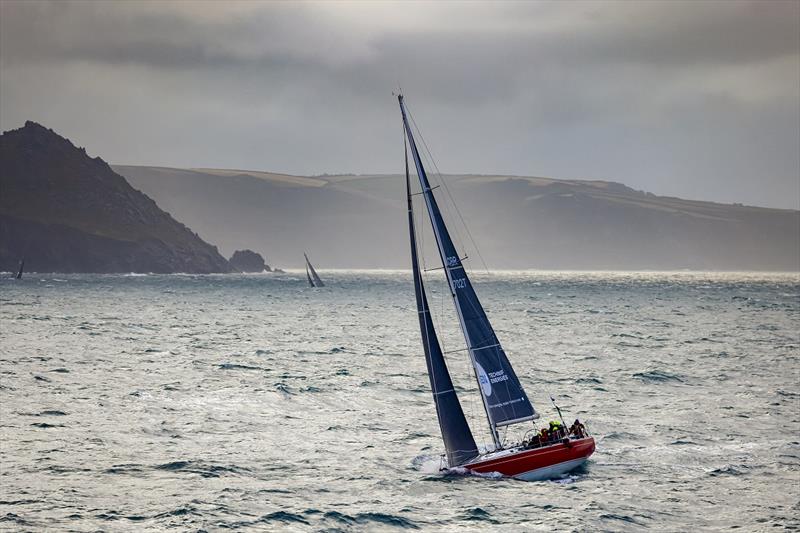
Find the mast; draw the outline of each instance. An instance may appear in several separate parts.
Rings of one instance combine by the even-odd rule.
[[[477,447],[454,388],[436,333],[430,312],[419,265],[409,172],[407,150],[405,156],[406,187],[408,208],[408,218],[413,277],[418,315],[428,374],[439,423],[450,467],[461,465],[479,454]]]
[[[497,449],[502,447],[497,430],[497,426],[508,425],[533,419],[538,416],[523,389],[491,325],[468,277],[445,223],[429,182],[410,128],[402,95],[398,98],[406,134],[417,172],[442,263],[478,384],[493,440]]]

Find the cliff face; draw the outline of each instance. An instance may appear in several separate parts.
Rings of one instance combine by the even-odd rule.
[[[85,151],[49,129],[30,121],[22,128],[5,132],[0,138],[0,270],[14,270],[20,258],[26,257],[26,270],[46,272],[181,272],[196,273],[229,272],[232,268],[216,249],[158,207],[149,197],[134,188],[99,157],[90,158]]]

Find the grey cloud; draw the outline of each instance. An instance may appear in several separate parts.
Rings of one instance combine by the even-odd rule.
[[[36,118],[100,152],[113,162],[246,167],[298,173],[396,171],[396,111],[388,93],[402,83],[427,135],[450,172],[495,172],[614,179],[655,192],[723,200],[800,206],[800,162],[793,146],[800,142],[800,2],[699,2],[379,4],[383,17],[366,8],[341,14],[328,3],[244,3],[231,11],[222,3],[1,2],[0,25],[0,125],[15,128],[26,118]],[[100,134],[109,117],[129,128],[112,136]]]
[[[536,4],[519,3],[504,11],[509,23],[525,20],[506,29],[471,27],[460,30],[448,26],[449,21],[443,17],[442,28],[389,28],[372,44],[377,52],[381,50],[381,41],[402,42],[411,47],[426,47],[428,51],[486,66],[489,61],[555,58],[564,65],[585,65],[591,62],[614,63],[631,62],[652,65],[722,64],[761,61],[784,55],[798,55],[800,3],[789,1],[765,2],[711,2],[663,2],[571,3],[566,6],[576,12],[576,25],[567,31],[558,25],[550,29],[546,18],[538,28],[536,17],[540,14]],[[66,60],[138,63],[160,67],[262,63],[275,60],[307,62],[310,57],[325,58],[352,53],[346,43],[359,40],[360,27],[331,27],[336,22],[317,15],[305,3],[289,9],[285,4],[265,3],[245,16],[209,21],[188,11],[155,13],[151,10],[117,9],[107,2],[7,2],[3,4],[5,59],[12,61],[61,61]],[[204,3],[196,3],[196,9],[201,12]],[[498,47],[503,48],[503,55],[495,55]],[[426,54],[415,57],[425,61]]]

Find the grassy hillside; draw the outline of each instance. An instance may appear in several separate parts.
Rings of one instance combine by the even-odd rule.
[[[654,196],[613,182],[569,180],[514,176],[445,175],[440,179],[446,186],[436,190],[457,240],[468,255],[478,260],[473,238],[489,268],[608,269],[800,270],[800,212]],[[270,263],[288,266],[302,266],[302,250],[310,250],[321,267],[408,267],[408,257],[403,176],[397,175],[326,176],[304,177],[235,170],[191,169],[121,166],[115,169],[200,233],[227,251],[247,247],[262,252]],[[429,252],[432,238],[426,239]]]

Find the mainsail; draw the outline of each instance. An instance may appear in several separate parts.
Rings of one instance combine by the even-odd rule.
[[[408,204],[408,215],[413,275],[417,308],[427,368],[439,423],[446,451],[449,466],[458,466],[479,455],[477,447],[454,388],[437,336],[430,313],[419,265],[409,177],[407,155],[406,156],[406,180]]]
[[[445,273],[447,277],[461,327],[475,372],[495,445],[500,446],[496,427],[534,419],[538,416],[523,389],[491,325],[467,275],[445,224],[420,157],[407,117],[402,95],[399,100],[405,131],[415,165]]]
[[[312,286],[319,287],[324,287],[324,284],[311,264],[306,254],[304,252],[304,256],[306,261],[307,268],[310,272],[313,279]]]

